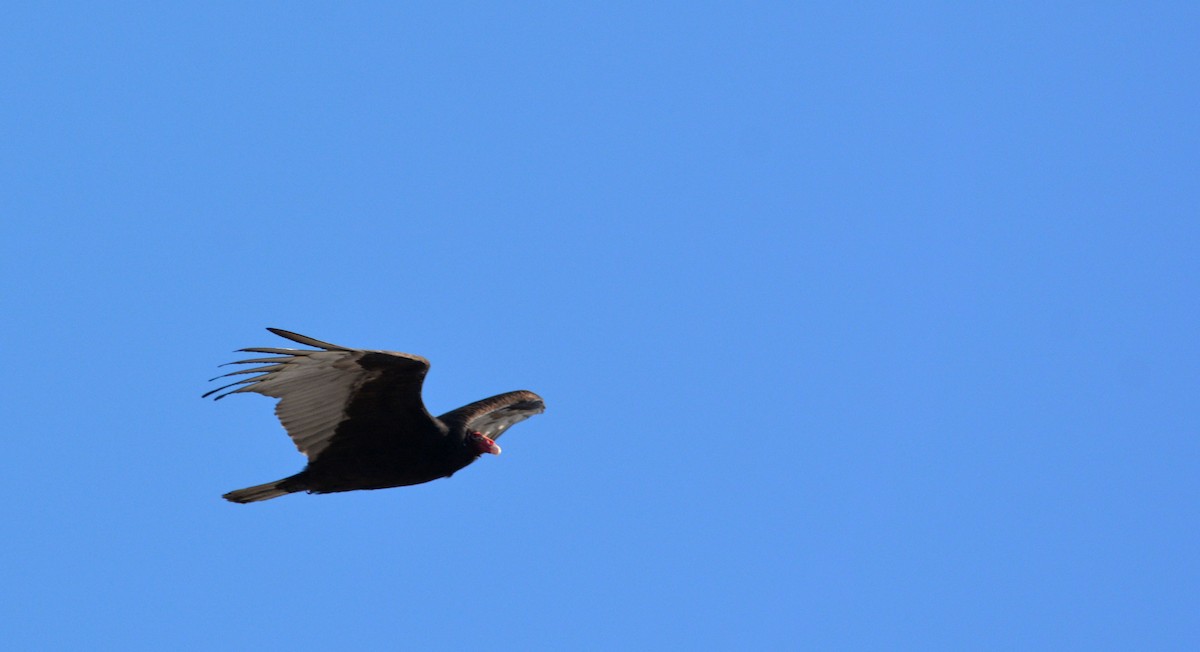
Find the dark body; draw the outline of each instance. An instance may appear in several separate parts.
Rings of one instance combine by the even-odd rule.
[[[328,493],[366,489],[378,489],[419,484],[449,476],[479,458],[479,454],[468,448],[460,438],[454,438],[428,427],[425,432],[413,429],[396,429],[395,436],[388,438],[377,437],[349,444],[340,444],[336,440],[319,457],[308,463],[304,471],[287,479],[282,487],[316,493]]]

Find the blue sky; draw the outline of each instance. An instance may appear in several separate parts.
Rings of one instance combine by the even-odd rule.
[[[1194,3],[1093,4],[521,3],[513,4],[125,3],[117,7],[67,3],[8,6],[0,23],[0,290],[5,438],[0,628],[12,649],[912,649],[1194,649],[1200,644],[1199,423],[1200,158],[1199,13]],[[545,396],[548,411],[505,434],[504,450],[449,479],[415,487],[230,505],[221,493],[294,473],[303,465],[262,396],[199,399],[234,348],[279,345],[268,325],[347,345],[415,352],[433,361],[424,396],[435,413],[499,392],[527,387]]]

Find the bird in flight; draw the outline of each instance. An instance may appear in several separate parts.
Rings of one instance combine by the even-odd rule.
[[[280,480],[229,492],[223,498],[236,503],[257,502],[296,492],[327,493],[414,485],[450,476],[486,453],[498,455],[502,450],[494,441],[512,425],[544,411],[544,402],[537,394],[522,389],[482,399],[433,418],[421,399],[422,384],[429,367],[428,359],[400,352],[355,349],[336,345],[280,329],[268,328],[269,332],[314,349],[248,348],[239,351],[274,355],[228,363],[261,365],[216,377],[257,374],[203,394],[218,399],[237,393],[256,393],[279,399],[275,412],[294,444],[309,460],[302,472]]]

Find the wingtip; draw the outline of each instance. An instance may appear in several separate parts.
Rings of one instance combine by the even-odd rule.
[[[532,403],[537,405],[540,413],[545,412],[545,401],[541,396],[530,390],[518,390],[518,393],[523,394],[524,402]]]
[[[272,327],[267,327],[268,331],[276,335],[295,342],[316,348],[331,351],[344,351],[351,350],[346,347],[319,340],[284,329]]]

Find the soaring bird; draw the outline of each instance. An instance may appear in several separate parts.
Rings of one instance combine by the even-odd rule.
[[[263,364],[216,377],[257,374],[203,394],[218,399],[237,393],[256,393],[279,399],[275,412],[294,444],[309,459],[305,470],[280,480],[229,492],[223,498],[236,503],[259,502],[294,492],[325,493],[414,485],[450,476],[486,453],[498,455],[502,450],[494,441],[512,425],[544,411],[544,402],[537,394],[524,390],[508,392],[465,405],[435,418],[424,407],[420,391],[430,363],[421,356],[397,352],[356,349],[335,345],[281,329],[268,328],[274,334],[315,349],[245,348],[239,352],[270,354],[275,357],[246,359],[227,364]]]

